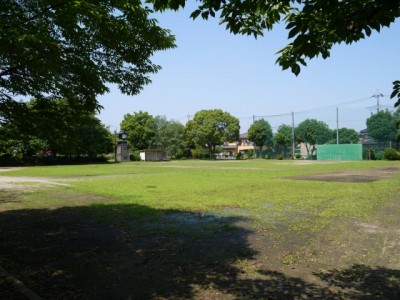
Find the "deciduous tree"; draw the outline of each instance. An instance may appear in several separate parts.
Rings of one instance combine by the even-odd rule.
[[[305,121],[301,122],[295,130],[295,137],[298,143],[303,143],[307,149],[307,153],[309,156],[314,154],[317,144],[324,144],[331,140],[332,132],[329,128],[327,124],[321,121],[314,119],[306,119]]]
[[[93,113],[88,113],[83,105],[72,106],[68,101],[61,99],[43,102],[43,101],[32,100],[26,103],[15,103],[8,112],[7,114],[3,114],[3,121],[1,126],[3,145],[7,144],[15,150],[22,152],[23,156],[27,157],[45,150],[50,150],[55,157],[58,154],[62,155],[75,156],[86,155],[93,158],[97,155],[111,152],[113,147],[113,143],[111,134],[108,130]]]
[[[222,144],[226,141],[231,141],[238,140],[239,136],[239,120],[228,113],[218,109],[211,110],[202,110],[196,113],[193,119],[186,124],[186,135],[188,139],[193,141],[197,145],[202,147],[208,150],[210,157],[214,154],[216,146]]]
[[[259,155],[261,155],[262,149],[265,146],[272,146],[273,142],[273,134],[272,129],[270,125],[266,120],[262,119],[255,121],[250,127],[248,131],[248,139],[254,143],[255,145],[259,147]]]
[[[60,98],[73,102],[83,103],[88,110],[92,111],[99,106],[95,97],[108,92],[107,83],[117,84],[122,93],[130,95],[137,94],[144,86],[150,82],[149,75],[158,71],[160,67],[152,63],[150,59],[154,52],[174,47],[174,37],[166,30],[159,27],[155,19],[150,18],[151,10],[143,5],[141,1],[113,0],[72,0],[68,1],[58,0],[0,0],[0,103],[5,110],[10,102],[21,96],[30,97],[38,100]]]
[[[286,155],[288,151],[289,148],[291,148],[292,138],[291,140],[292,132],[292,127],[288,125],[283,124],[279,126],[279,127],[276,134],[274,136],[274,142],[275,146],[279,149],[282,155]]]
[[[194,19],[200,16],[204,19],[216,16],[219,12],[220,23],[225,25],[228,30],[235,34],[253,35],[256,37],[263,36],[265,30],[271,31],[277,23],[285,22],[288,33],[287,37],[290,42],[282,49],[278,51],[279,55],[277,62],[283,69],[290,69],[294,74],[299,75],[302,66],[306,66],[308,60],[320,56],[325,59],[329,57],[333,46],[340,43],[351,44],[368,37],[374,32],[379,32],[384,27],[389,27],[400,15],[400,0],[350,0],[336,1],[316,0],[312,1],[306,0],[240,0],[200,0],[198,8],[194,10],[191,16]],[[154,4],[154,7],[159,10],[172,9],[176,10],[185,6],[186,0],[146,0]],[[394,86],[393,98],[397,97],[396,105],[400,105],[400,81],[395,81]]]
[[[371,117],[367,119],[366,124],[367,122],[367,127],[368,135],[370,136],[381,145],[383,146],[388,143],[395,141],[397,132],[396,125],[396,120],[394,116],[391,112],[386,110],[387,111],[379,111],[378,113],[371,115]]]
[[[156,135],[156,124],[155,120],[153,116],[146,112],[139,111],[132,114],[128,114],[124,115],[123,119],[120,125],[121,129],[125,131],[127,135],[128,145],[129,149],[134,150],[141,150],[149,148],[154,142]]]
[[[165,149],[168,155],[171,157],[183,156],[184,148],[183,142],[185,137],[185,126],[180,123],[176,121],[171,120],[167,120],[165,116],[156,116],[155,119],[156,132],[153,144],[152,145],[157,148]]]
[[[357,131],[353,129],[346,128],[342,127],[344,128],[339,128],[338,132],[339,134],[339,144],[357,144],[359,141],[359,139]],[[332,132],[332,140],[328,143],[332,144],[336,144],[337,142],[337,132],[338,131],[334,130]]]

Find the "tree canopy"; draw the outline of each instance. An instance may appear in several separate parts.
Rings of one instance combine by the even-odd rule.
[[[134,150],[141,150],[149,148],[154,142],[156,134],[156,125],[155,118],[147,112],[138,111],[133,114],[128,114],[124,115],[123,119],[120,125],[121,129],[127,134],[128,145],[129,149]]]
[[[18,97],[30,97],[38,100],[60,98],[73,102],[83,103],[87,109],[92,111],[99,108],[96,97],[108,91],[107,83],[117,84],[122,92],[129,95],[137,94],[150,81],[149,74],[155,73],[161,68],[149,61],[154,52],[174,47],[174,37],[166,30],[159,27],[156,20],[149,17],[151,10],[142,5],[142,1],[112,0],[73,0],[69,1],[59,0],[0,0],[0,111],[8,109],[11,102]]]
[[[17,151],[22,153],[25,158],[43,151],[50,151],[53,156],[57,154],[72,156],[78,156],[85,155],[90,157],[94,157],[99,154],[110,153],[113,148],[113,142],[111,134],[108,130],[93,113],[89,113],[81,106],[72,106],[67,100],[60,99],[47,102],[32,100],[27,103],[16,103],[8,113],[3,115],[3,122],[0,122],[0,131],[2,138],[0,144],[0,152],[10,154],[17,149]]]
[[[332,136],[332,132],[329,128],[327,124],[322,121],[319,121],[315,119],[306,119],[298,125],[295,130],[295,136],[298,143],[303,143],[306,147],[308,155],[314,155],[315,150],[317,144],[324,144],[330,140]]]
[[[255,121],[250,127],[248,131],[248,139],[253,142],[254,142],[255,145],[259,147],[259,152],[261,155],[262,147],[265,146],[272,146],[273,142],[273,134],[272,129],[270,125],[266,120],[262,119]]]
[[[339,134],[339,144],[357,144],[359,141],[358,133],[354,129],[346,128],[342,127],[344,128],[339,128],[338,132]],[[331,142],[332,144],[336,144],[337,142],[336,134],[337,134],[336,130],[333,130],[333,137],[334,137]]]
[[[384,27],[389,27],[400,15],[400,0],[346,0],[338,1],[316,0],[262,0],[200,0],[199,7],[192,12],[191,17],[195,19],[200,16],[204,19],[218,15],[220,19],[220,24],[224,24],[228,30],[235,34],[252,35],[256,37],[263,36],[265,30],[271,31],[277,23],[285,22],[288,33],[287,37],[289,42],[285,47],[278,51],[277,63],[284,69],[290,69],[296,76],[301,72],[301,66],[307,66],[307,60],[320,56],[325,59],[329,57],[333,46],[340,43],[351,44],[370,36],[374,31],[379,32]],[[176,10],[185,6],[186,0],[146,0],[154,4],[154,8],[158,10],[172,9]],[[400,81],[395,81],[392,98],[397,97],[396,105],[400,105]]]
[[[193,119],[186,124],[186,135],[188,139],[192,141],[197,145],[208,150],[210,155],[214,154],[216,145],[221,145],[226,141],[234,141],[239,139],[239,120],[228,113],[223,111],[220,109],[214,109],[212,110],[202,110],[196,113]]]
[[[167,120],[165,116],[155,116],[155,125],[156,131],[154,140],[152,144],[153,147],[165,150],[169,156],[175,158],[183,155],[184,149],[184,144],[183,146],[185,131],[185,126],[178,122],[173,120]]]
[[[342,127],[344,128],[339,128],[338,133],[336,129],[332,130],[332,137],[330,141],[328,141],[328,144],[337,144],[338,140],[337,139],[337,132],[339,135],[339,144],[355,144],[359,142],[359,139],[357,131],[353,129]]]
[[[400,0],[352,0],[336,1],[316,0],[312,1],[304,0],[287,0],[283,1],[273,0],[262,1],[258,0],[215,0],[211,1],[201,0],[199,7],[190,15],[194,19],[200,16],[204,19],[215,16],[219,12],[220,24],[224,24],[228,30],[235,34],[252,35],[256,37],[263,36],[265,30],[272,30],[277,23],[284,21],[288,32],[288,39],[292,41],[279,52],[280,56],[277,61],[284,69],[290,68],[297,75],[300,71],[300,65],[306,65],[306,59],[311,59],[319,55],[325,58],[329,57],[331,48],[336,44],[344,43],[349,44],[356,42],[371,35],[373,31],[379,32],[382,27],[389,27],[400,15]],[[148,0],[159,10],[172,9],[176,10],[185,6],[186,0]]]
[[[387,111],[379,111],[378,113],[371,115],[371,117],[367,119],[366,124],[367,122],[367,127],[368,135],[380,144],[383,145],[391,141],[395,141],[397,133],[396,122],[396,118],[391,112]]]
[[[282,155],[287,155],[288,149],[291,148],[292,140],[291,138],[292,134],[292,130],[291,126],[284,124],[283,124],[279,126],[279,127],[276,134],[274,136],[274,143],[276,146],[280,151]]]
[[[395,120],[397,131],[396,135],[396,139],[400,147],[400,108],[395,112],[394,116],[395,114]]]

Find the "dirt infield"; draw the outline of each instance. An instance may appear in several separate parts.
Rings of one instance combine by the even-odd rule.
[[[391,167],[389,168],[376,169],[368,170],[346,171],[335,172],[311,175],[290,177],[290,179],[301,180],[317,181],[340,182],[353,182],[357,183],[364,182],[371,182],[376,181],[381,179],[390,178],[394,177],[400,174],[400,167]]]

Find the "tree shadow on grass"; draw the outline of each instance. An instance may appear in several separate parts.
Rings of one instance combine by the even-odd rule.
[[[340,295],[331,289],[307,282],[300,278],[288,277],[282,273],[266,270],[259,270],[256,276],[246,278],[238,262],[251,259],[257,254],[249,243],[249,235],[253,234],[245,218],[232,218],[189,212],[166,210],[156,210],[142,205],[90,205],[92,206],[64,208],[49,210],[17,210],[0,213],[0,265],[44,298],[55,299],[184,299],[192,298],[213,299],[301,299],[305,298],[324,299],[337,299]],[[325,274],[321,279],[334,285],[339,286],[330,274]],[[371,292],[366,288],[360,285],[359,294]],[[393,292],[398,293],[398,287]]]
[[[334,269],[327,272],[313,274],[315,275],[332,287],[341,288],[343,297],[349,299],[400,299],[400,270],[395,270],[382,267],[372,267],[360,264],[356,264],[344,270],[338,270]]]

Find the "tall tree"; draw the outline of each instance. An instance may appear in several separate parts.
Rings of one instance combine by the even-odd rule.
[[[371,117],[367,119],[366,124],[367,122],[367,127],[368,135],[378,142],[381,146],[385,146],[387,143],[395,141],[397,132],[396,127],[396,120],[394,116],[391,112],[386,110],[387,111],[379,111],[378,113],[371,115]]]
[[[113,152],[115,145],[113,136],[109,129],[97,118],[93,115],[88,115],[84,118],[81,118],[81,122],[75,123],[76,127],[74,137],[78,137],[75,151],[76,155],[86,155],[90,157],[94,157],[100,154],[111,153]]]
[[[255,145],[259,147],[259,155],[261,155],[262,149],[265,146],[272,146],[273,142],[273,134],[272,129],[270,125],[266,120],[262,119],[255,121],[250,127],[248,131],[248,139],[253,142],[254,142]]]
[[[360,141],[359,140],[358,134],[356,130],[343,127],[344,128],[339,128],[338,132],[339,134],[339,144],[356,144]],[[336,144],[337,142],[337,131],[333,129],[332,134],[332,140],[328,143],[332,144]]]
[[[278,148],[282,155],[287,155],[289,149],[291,148],[292,140],[291,135],[292,137],[292,127],[288,125],[283,124],[279,126],[279,127],[276,134],[274,136],[274,143],[277,148]]]
[[[382,27],[389,27],[400,15],[400,0],[349,0],[337,1],[315,0],[287,0],[283,1],[273,0],[244,0],[240,1],[230,0],[200,0],[198,8],[190,15],[194,19],[200,16],[204,19],[218,15],[220,19],[220,24],[224,24],[228,30],[235,34],[253,35],[257,37],[263,35],[265,30],[271,31],[275,25],[284,21],[288,32],[287,38],[291,41],[282,49],[278,51],[279,55],[277,62],[283,69],[290,69],[294,74],[299,75],[301,66],[307,66],[307,60],[320,56],[325,59],[329,57],[333,45],[342,43],[351,44],[370,36],[374,31],[379,32]],[[153,3],[155,8],[159,10],[172,9],[176,10],[185,6],[186,0],[146,0]],[[395,81],[392,98],[397,97],[396,105],[400,105],[400,81]]]
[[[239,136],[239,120],[228,113],[218,109],[214,109],[212,110],[202,110],[196,113],[193,119],[186,124],[186,135],[188,139],[192,141],[197,145],[208,150],[210,157],[214,154],[216,146],[223,144],[226,141],[231,141],[238,140]]]
[[[159,27],[156,20],[150,18],[151,10],[138,1],[118,0],[119,1],[103,0],[94,1],[90,0],[71,1],[47,0],[0,0],[0,104],[5,109],[9,102],[20,96],[31,97],[38,100],[60,98],[73,102],[83,103],[91,111],[99,107],[95,96],[108,92],[107,83],[117,84],[122,92],[129,95],[138,94],[145,84],[150,83],[149,75],[158,71],[160,67],[152,63],[150,59],[154,52],[174,47],[174,37],[166,30]]]
[[[15,151],[21,152],[24,158],[37,150],[31,142],[36,138],[35,129],[36,125],[31,114],[27,103],[19,102],[8,102],[5,109],[5,107],[0,105],[0,117],[2,153],[12,154]]]
[[[160,148],[165,149],[168,155],[172,157],[175,157],[183,155],[184,149],[183,143],[185,135],[185,126],[180,123],[176,121],[171,120],[167,120],[165,116],[156,116],[155,119],[156,132],[153,144],[154,148]]]
[[[327,124],[321,121],[314,119],[306,119],[298,125],[298,126],[295,130],[295,136],[298,143],[302,143],[305,145],[308,155],[314,155],[316,148],[316,144],[324,144],[331,140],[332,132],[329,128]]]
[[[149,148],[154,142],[156,134],[156,125],[155,120],[153,116],[146,112],[139,111],[133,114],[128,114],[124,115],[123,119],[120,125],[121,129],[125,131],[127,135],[128,147],[132,150],[141,150]]]
[[[42,101],[32,100],[26,103],[15,103],[12,109],[8,110],[8,114],[3,114],[2,134],[2,139],[4,140],[15,149],[19,149],[25,157],[35,154],[43,150],[50,150],[54,156],[57,154],[74,156],[85,155],[93,157],[99,154],[108,153],[112,151],[113,144],[111,134],[107,128],[97,119],[93,113],[88,113],[82,105],[71,106],[67,100],[59,99],[45,102]]]
[[[397,140],[399,147],[400,145],[400,109],[399,107],[395,113],[394,112],[396,127],[397,128],[396,139]]]
[[[395,98],[397,100],[395,104],[395,107],[399,107],[400,105],[400,80],[397,80],[393,82],[393,90],[391,96],[391,98]]]

